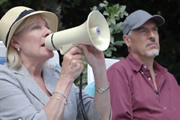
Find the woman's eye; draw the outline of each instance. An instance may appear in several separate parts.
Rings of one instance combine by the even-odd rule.
[[[40,26],[35,26],[31,29],[40,29]]]

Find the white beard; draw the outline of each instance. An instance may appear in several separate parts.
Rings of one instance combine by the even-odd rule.
[[[148,57],[155,57],[159,55],[159,49],[154,49],[150,51],[148,51],[144,54]]]

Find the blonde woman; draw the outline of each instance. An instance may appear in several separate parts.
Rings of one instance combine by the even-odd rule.
[[[96,92],[94,99],[83,92],[82,95],[84,107],[89,120],[99,120],[101,119],[106,120],[110,119],[110,115],[111,111],[110,106],[109,84],[107,80],[104,57],[103,53],[97,50],[92,46],[81,45],[77,47],[72,48],[64,55],[61,72],[59,69],[46,65],[46,61],[52,57],[53,57],[53,52],[49,50],[45,47],[45,38],[52,32],[57,32],[58,21],[57,16],[53,13],[46,11],[35,11],[29,7],[19,6],[11,9],[1,18],[0,25],[0,38],[4,43],[7,48],[7,57],[6,55],[7,63],[4,65],[0,66],[0,119],[19,119],[28,120],[32,119],[37,120],[74,120],[83,118],[80,109],[79,89],[72,83],[79,76],[83,69],[82,55],[83,53],[87,61],[91,66],[95,74],[96,89],[101,88],[107,89],[102,92],[103,93]]]

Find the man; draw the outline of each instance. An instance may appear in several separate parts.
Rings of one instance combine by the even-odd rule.
[[[180,120],[180,89],[173,75],[168,72],[167,69],[158,64],[154,59],[159,53],[160,48],[159,41],[158,26],[162,25],[165,21],[163,17],[159,15],[152,15],[142,10],[137,10],[128,16],[125,20],[123,24],[123,39],[127,46],[129,51],[129,55],[125,58],[121,60],[113,65],[108,69],[108,79],[110,83],[110,87],[111,101],[113,113],[113,120]]]

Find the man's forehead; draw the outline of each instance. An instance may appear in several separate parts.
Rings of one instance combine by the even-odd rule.
[[[149,20],[146,22],[140,27],[134,30],[136,30],[146,28],[153,28],[151,27],[155,28],[153,27],[158,27],[156,23],[156,22],[153,21],[153,20]]]

